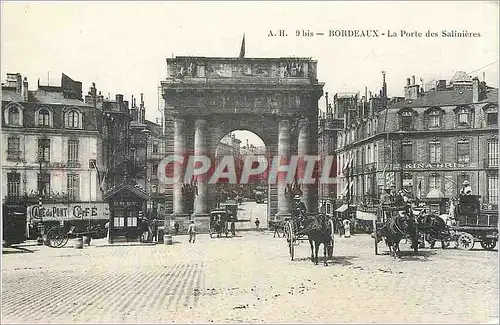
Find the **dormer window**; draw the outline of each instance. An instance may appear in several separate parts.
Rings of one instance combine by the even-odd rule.
[[[401,113],[401,121],[400,128],[403,130],[412,130],[413,128],[413,113],[410,111],[405,111]]]
[[[429,113],[429,127],[433,128],[441,126],[440,115],[438,111],[431,111],[433,112]]]
[[[472,123],[472,111],[470,107],[464,106],[459,106],[454,110],[456,114],[456,126],[459,127],[470,127]]]
[[[45,108],[41,108],[36,112],[36,116],[37,126],[42,127],[51,127],[52,125],[52,115],[49,109]]]
[[[443,113],[441,109],[437,108],[430,108],[432,109],[428,110],[426,114],[427,128],[440,128],[442,125],[442,117]]]
[[[8,124],[11,125],[19,125],[20,123],[20,115],[19,108],[14,106],[11,106],[8,111]]]
[[[484,108],[486,116],[486,126],[488,127],[493,126],[497,126],[498,124],[498,105],[489,105]]]
[[[76,129],[81,129],[82,127],[82,114],[78,111],[75,109],[73,109],[66,112],[65,117],[66,126],[67,128]]]
[[[22,126],[22,122],[23,114],[22,108],[20,105],[13,103],[9,104],[4,110],[4,120],[7,126]]]

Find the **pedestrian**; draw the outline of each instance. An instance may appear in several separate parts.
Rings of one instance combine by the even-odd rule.
[[[105,227],[107,234],[106,236],[109,243],[110,235],[109,224],[110,226],[109,220],[107,223],[106,221]]]
[[[157,237],[158,231],[158,221],[155,217],[152,222],[152,240],[153,242],[157,242],[158,240],[158,235]]]
[[[346,218],[346,219],[343,220],[344,234],[344,238],[349,238],[350,236],[351,229],[350,228],[350,220]]]
[[[196,233],[194,221],[191,221],[191,222],[188,228],[189,240],[190,243],[194,243],[196,238]]]
[[[177,220],[174,224],[175,235],[178,235],[179,231],[179,223]]]
[[[260,221],[257,217],[255,221],[256,231],[260,231],[259,230]]]

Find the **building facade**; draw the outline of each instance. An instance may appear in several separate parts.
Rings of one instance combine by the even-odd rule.
[[[328,156],[334,156],[333,164],[329,166],[330,170],[330,174],[329,177],[337,177],[336,155],[337,143],[337,133],[344,129],[344,119],[334,117],[333,108],[328,99],[328,92],[325,93],[326,103],[327,110],[319,116],[318,129],[318,153],[321,160],[319,166],[320,172],[328,161],[324,159]],[[337,188],[336,184],[319,183],[318,196],[320,211],[332,216],[337,206]]]
[[[419,84],[415,84],[415,77],[408,78],[405,88],[405,98],[387,99],[387,109],[382,105],[377,108],[370,104],[369,116],[356,119],[339,134],[337,151],[339,172],[342,178],[338,188],[340,196],[349,196],[351,201],[360,204],[369,199],[377,200],[384,187],[405,188],[409,190],[413,197],[422,201],[434,201],[431,210],[443,213],[444,207],[437,202],[456,196],[464,180],[468,180],[471,184],[474,194],[481,195],[482,209],[495,211],[498,207],[498,89],[494,89],[462,72],[458,72],[450,81],[439,80],[434,88],[424,92]]]
[[[32,91],[28,90],[28,81],[18,73],[12,74],[8,73],[6,82],[2,84],[2,141],[4,151],[2,155],[2,191],[5,195],[2,199],[4,203],[16,202],[28,206],[28,221],[35,222],[42,219],[46,221],[61,219],[91,219],[107,218],[108,210],[103,200],[102,194],[98,189],[98,178],[91,164],[99,159],[100,136],[99,132],[100,114],[96,109],[82,100],[82,84],[62,74],[61,85],[38,85],[37,90]]]

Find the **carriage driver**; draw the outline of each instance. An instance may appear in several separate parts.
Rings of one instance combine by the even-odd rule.
[[[301,229],[303,226],[303,222],[306,217],[307,209],[305,205],[301,200],[300,195],[295,195],[294,200],[292,211],[292,218]]]
[[[412,211],[411,202],[409,198],[409,193],[407,189],[403,189],[398,192],[398,194],[396,198],[396,205],[400,211],[402,211],[408,216],[412,216]]]
[[[462,187],[460,191],[460,196],[468,195],[472,195],[472,189],[469,181],[465,180],[462,185]]]

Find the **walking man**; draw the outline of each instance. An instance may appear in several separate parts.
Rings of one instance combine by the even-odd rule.
[[[260,220],[257,218],[256,217],[255,223],[256,227],[256,231],[259,231]]]
[[[196,238],[196,233],[194,221],[191,221],[191,222],[188,228],[189,240],[190,243],[194,243]]]

